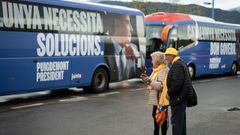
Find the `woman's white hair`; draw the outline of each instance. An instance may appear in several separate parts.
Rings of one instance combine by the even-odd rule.
[[[152,60],[153,60],[159,65],[163,63],[166,64],[167,63],[165,57],[164,53],[160,52],[161,51],[157,51],[152,53],[151,52],[151,56]]]

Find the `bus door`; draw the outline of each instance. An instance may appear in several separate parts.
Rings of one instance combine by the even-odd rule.
[[[159,25],[155,25],[147,24],[146,29],[146,42],[147,46],[146,57],[146,62],[145,64],[147,69],[146,70],[146,74],[149,75],[151,74],[152,70],[152,65],[151,56],[150,56],[152,52],[159,51],[164,52],[166,48],[166,44],[162,41],[161,37],[162,35],[162,31],[164,27],[165,26]]]

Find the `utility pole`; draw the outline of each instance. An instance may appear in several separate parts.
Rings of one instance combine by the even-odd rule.
[[[212,0],[212,17],[214,20],[214,0]]]
[[[214,0],[211,1],[213,2],[205,2],[202,4],[208,5],[212,5],[212,19],[214,19],[215,18],[214,13]]]

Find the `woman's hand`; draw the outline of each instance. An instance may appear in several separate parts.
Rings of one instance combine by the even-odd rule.
[[[141,78],[144,82],[145,84],[149,85],[151,83],[151,79],[145,74],[143,74],[142,73]]]

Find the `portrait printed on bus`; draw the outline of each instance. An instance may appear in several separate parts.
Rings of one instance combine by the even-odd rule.
[[[123,80],[132,78],[137,77],[137,76],[140,72],[144,66],[144,50],[140,51],[141,38],[138,37],[145,35],[143,34],[144,28],[138,27],[138,23],[143,23],[143,20],[142,20],[136,16],[133,16],[125,14],[107,14],[105,19],[104,20],[104,24],[107,35],[109,35],[105,40],[105,46],[104,51],[105,57],[105,61],[109,67],[112,76],[110,78],[117,81],[118,80]]]

